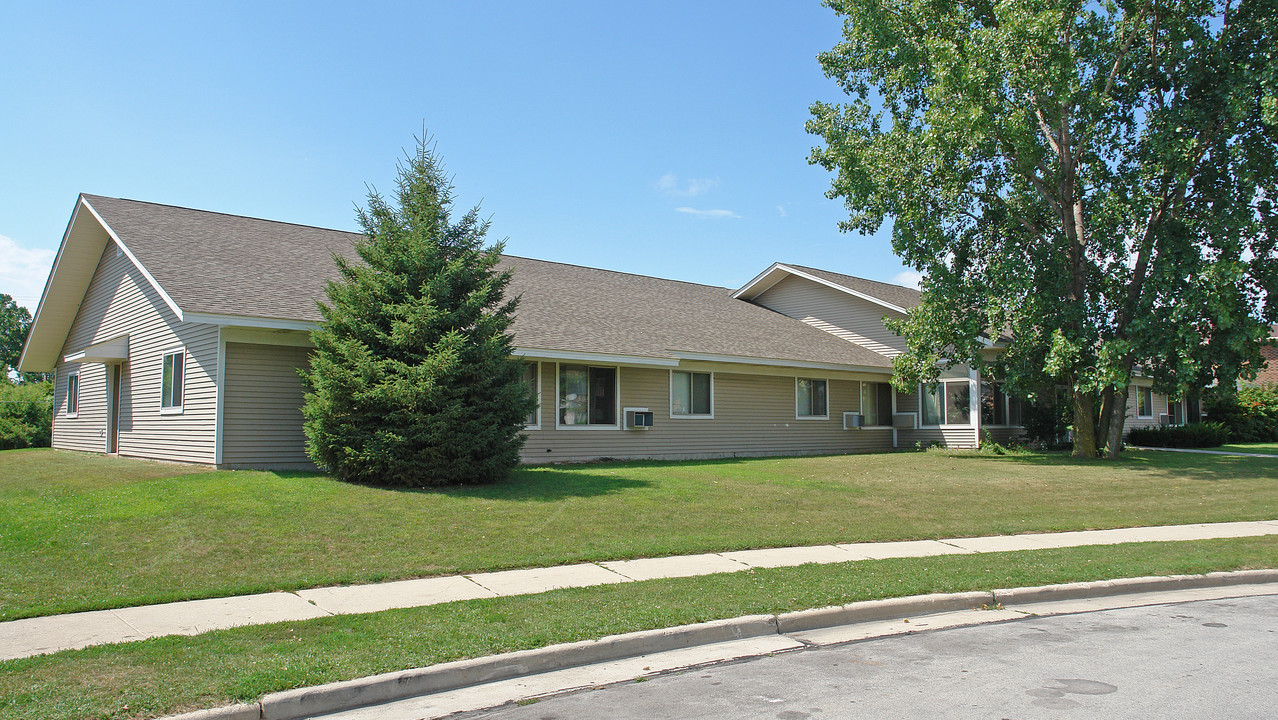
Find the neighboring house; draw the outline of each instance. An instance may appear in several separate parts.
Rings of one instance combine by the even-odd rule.
[[[1264,363],[1255,380],[1247,384],[1258,386],[1278,385],[1278,324],[1271,326],[1269,344],[1261,348],[1261,353]]]
[[[531,463],[613,458],[690,458],[874,451],[925,443],[972,447],[987,433],[1004,440],[1019,431],[1020,403],[966,370],[950,371],[936,389],[899,393],[890,388],[891,358],[903,350],[903,340],[884,328],[883,317],[903,317],[919,300],[915,290],[795,265],[776,264],[738,290],[509,256],[501,264],[514,270],[511,291],[522,297],[513,328],[516,354],[527,360],[527,377],[538,393],[540,408],[529,417],[523,460]],[[55,372],[54,447],[232,467],[307,467],[300,409],[304,392],[296,369],[306,365],[325,283],[336,276],[332,254],[354,259],[351,233],[106,197],[81,195],[63,239],[20,361],[21,370]],[[1168,408],[1166,398],[1133,388],[1134,423],[1153,425]]]

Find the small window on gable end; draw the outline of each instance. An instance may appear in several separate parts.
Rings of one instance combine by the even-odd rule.
[[[68,384],[66,406],[66,413],[67,417],[72,418],[78,416],[79,373],[73,373],[68,376]]]
[[[184,350],[163,355],[163,362],[161,384],[161,413],[168,414],[181,413],[183,406],[185,358]]]

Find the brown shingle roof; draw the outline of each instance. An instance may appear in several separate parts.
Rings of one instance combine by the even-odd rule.
[[[336,276],[331,254],[355,258],[352,242],[359,234],[131,200],[85,195],[87,201],[183,311],[308,321],[321,319],[314,301],[322,299],[325,281]]]
[[[916,307],[920,302],[920,292],[912,288],[842,274],[795,264],[782,263],[787,266],[841,286],[862,294],[870,296],[906,310]]]
[[[515,269],[511,290],[522,297],[514,328],[516,347],[665,358],[687,353],[890,368],[889,359],[781,314],[732,297],[730,289],[506,255],[502,263]],[[336,276],[331,254],[354,258],[353,233],[100,196],[84,197],[183,311],[292,320],[319,321],[315,301],[322,299],[325,281]]]

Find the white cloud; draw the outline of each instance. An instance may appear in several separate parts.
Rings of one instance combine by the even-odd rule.
[[[781,217],[787,217],[787,211],[783,205],[776,205],[777,209]]]
[[[687,207],[679,207],[675,208],[676,212],[685,213],[704,218],[739,218],[740,216],[730,210],[720,209],[710,209],[704,210]]]
[[[0,234],[0,293],[11,295],[17,304],[28,308],[33,314],[38,304],[56,254],[53,250],[24,248],[15,241]]]
[[[892,282],[896,284],[918,289],[920,280],[924,277],[921,273],[911,270],[906,270],[897,274],[892,278]]]
[[[719,179],[697,178],[691,178],[682,180],[673,172],[664,174],[655,184],[657,189],[671,196],[688,197],[696,197],[716,188],[720,183]]]

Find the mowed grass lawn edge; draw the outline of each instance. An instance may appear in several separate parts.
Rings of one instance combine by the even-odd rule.
[[[1278,442],[1269,442],[1267,443],[1232,443],[1209,449],[1222,451],[1233,452],[1255,453],[1273,455],[1278,455]]]
[[[189,637],[170,637],[0,662],[0,716],[17,720],[63,720],[145,718],[259,698],[266,693],[457,660],[629,632],[753,614],[769,614],[890,597],[1132,577],[1278,567],[1278,537],[1133,544],[869,561],[745,571],[727,574],[553,591],[536,595],[465,601],[412,609],[239,628]]]
[[[1063,454],[1025,453],[999,456],[959,451],[680,462],[649,462],[520,468],[503,484],[432,491],[406,491],[345,484],[323,474],[220,471],[62,451],[0,452],[0,620],[189,599],[516,568],[757,548],[1278,518],[1278,470],[1271,459],[1150,452],[1125,454],[1120,462],[1074,460]]]

